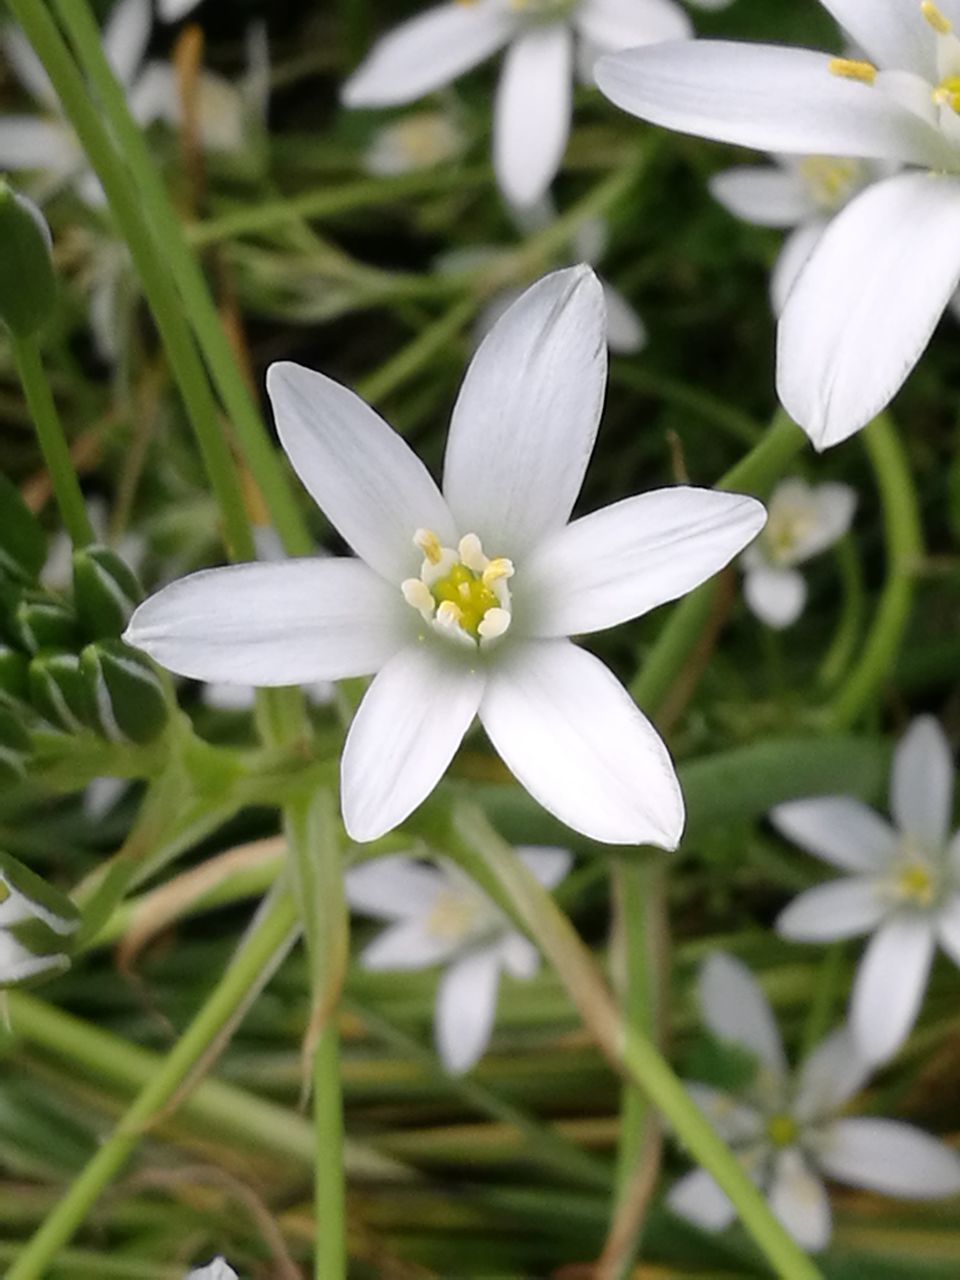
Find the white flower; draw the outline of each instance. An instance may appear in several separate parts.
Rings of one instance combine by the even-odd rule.
[[[603,59],[596,68],[597,83],[612,101],[640,117],[678,130],[775,153],[851,157],[905,164],[912,169],[869,186],[833,220],[797,280],[780,319],[777,384],[783,404],[821,450],[854,434],[890,402],[919,358],[960,280],[960,45],[951,24],[960,24],[960,0],[869,0],[821,0],[872,62],[833,57],[805,49],[709,41],[672,44],[653,51],[636,50]]]
[[[158,0],[157,5],[158,15],[163,22],[171,23],[179,20],[198,7],[200,0]]]
[[[740,559],[745,572],[744,596],[752,612],[769,626],[780,629],[791,625],[801,615],[806,599],[806,582],[796,567],[830,547],[849,530],[856,504],[856,493],[844,484],[830,483],[811,486],[799,478],[782,481],[773,492],[768,505],[768,521],[762,532]]]
[[[472,1068],[487,1049],[493,1028],[500,975],[503,969],[517,979],[532,978],[539,965],[539,954],[531,942],[515,930],[497,906],[453,864],[430,866],[403,855],[394,855],[349,869],[345,878],[346,898],[353,910],[392,922],[360,955],[361,966],[373,970],[416,969],[438,965],[446,966],[437,990],[435,1013],[435,1041],[446,1070],[459,1074]],[[515,851],[540,882],[550,890],[568,874],[572,859],[568,850],[522,846]]]
[[[850,1018],[862,1052],[875,1062],[890,1057],[907,1038],[919,1011],[937,943],[955,963],[960,964],[960,836],[950,837],[954,782],[954,771],[949,747],[938,723],[926,715],[915,720],[897,748],[892,767],[890,797],[893,826],[863,804],[846,796],[830,796],[787,803],[774,809],[770,819],[782,834],[812,854],[852,874],[804,892],[783,911],[776,924],[779,933],[794,940],[817,942],[873,934],[862,959],[851,995]]]
[[[61,971],[67,967],[66,940],[79,926],[79,918],[65,899],[60,906],[57,895],[23,867],[16,866],[12,859],[0,857],[0,988],[31,980],[46,973]],[[31,936],[38,924],[44,936]]]
[[[206,1266],[190,1271],[184,1280],[238,1280],[237,1274],[222,1257],[217,1257]]]
[[[380,40],[343,89],[343,100],[349,107],[389,107],[413,101],[445,85],[506,46],[507,50],[494,111],[494,164],[499,185],[507,199],[521,205],[533,203],[545,193],[561,164],[570,128],[576,40],[592,54],[687,37],[690,33],[689,19],[673,0],[470,0],[451,0],[405,23]]]
[[[934,1199],[960,1193],[960,1158],[948,1147],[912,1126],[898,1121],[869,1117],[844,1118],[838,1113],[865,1082],[869,1071],[845,1028],[834,1033],[810,1054],[794,1077],[790,1075],[771,1008],[747,967],[727,954],[714,952],[701,971],[699,994],[704,1019],[713,1035],[749,1050],[757,1060],[757,1073],[751,1086],[736,1096],[699,1084],[687,1086],[696,1102],[739,1157],[785,1227],[805,1249],[818,1250],[827,1245],[831,1232],[831,1210],[823,1177],[890,1196],[912,1199]],[[720,1231],[732,1221],[736,1211],[708,1172],[698,1169],[677,1182],[667,1198],[670,1209],[707,1230]]]
[[[464,133],[449,111],[418,111],[410,113],[378,130],[364,158],[364,169],[376,176],[397,176],[432,168],[460,156],[465,146]]]
[[[676,846],[683,827],[683,802],[669,755],[657,734],[606,666],[566,638],[604,630],[681,595],[719,570],[755,536],[766,518],[762,505],[749,497],[681,487],[630,498],[568,524],[598,429],[607,377],[603,291],[591,270],[581,267],[554,273],[529,289],[491,331],[470,365],[456,405],[446,451],[443,494],[406,444],[358,397],[324,376],[291,364],[273,365],[267,379],[281,441],[302,481],[359,559],[338,558],[241,565],[202,572],[166,588],[137,609],[126,639],[174,671],[200,679],[278,685],[377,673],[351,725],[342,759],[340,800],[351,839],[371,841],[402,822],[435,787],[477,714],[495,748],[528,792],[569,826],[601,841]]]

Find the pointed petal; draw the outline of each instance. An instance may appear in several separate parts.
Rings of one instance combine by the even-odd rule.
[[[945,161],[945,145],[938,131],[895,101],[865,85],[829,73],[830,56],[803,49],[757,44],[696,40],[631,50],[600,59],[594,72],[601,91],[618,106],[636,116],[677,131],[772,152],[890,159],[937,166]]]
[[[785,240],[772,271],[770,284],[771,302],[774,314],[779,317],[801,272],[819,243],[828,223],[826,219],[814,219],[796,228]]]
[[[818,1161],[829,1176],[843,1183],[906,1199],[935,1199],[960,1193],[960,1157],[948,1147],[915,1127],[892,1119],[857,1118],[837,1120],[830,1128]]]
[[[168,585],[135,609],[124,637],[128,644],[145,651],[168,670],[197,679],[263,686],[283,686],[373,673],[389,660],[413,633],[408,615],[413,613],[399,595],[362,563],[345,558],[295,560],[273,564],[243,564],[199,572]]]
[[[541,884],[552,891],[569,873],[573,860],[573,856],[570,851],[562,848],[534,846],[517,846],[516,853]]]
[[[476,714],[484,688],[484,676],[436,650],[445,642],[439,640],[404,649],[387,663],[370,686],[351,725],[344,748],[341,766],[341,801],[345,825],[350,838],[361,843],[378,838],[401,823],[429,795],[445,771]]]
[[[803,575],[795,569],[780,568],[760,563],[749,568],[745,574],[743,588],[745,601],[753,614],[769,627],[780,630],[790,626],[801,616],[807,597],[807,587]]]
[[[11,24],[6,24],[2,29],[2,46],[4,57],[17,79],[37,102],[56,112],[60,111],[58,96],[41,62],[29,42],[19,28]]]
[[[237,1274],[229,1265],[223,1257],[217,1257],[204,1267],[191,1271],[184,1280],[238,1280]]]
[[[548,637],[586,634],[612,627],[686,594],[723,568],[758,534],[767,519],[763,505],[751,497],[704,489],[679,487],[647,493],[615,503],[568,525],[540,543],[522,567],[525,605],[531,616],[523,623],[535,635]]]
[[[606,843],[651,843],[670,850],[678,845],[684,822],[682,797],[670,757],[658,735],[608,669],[593,656],[565,641],[528,642],[508,656],[492,671],[479,716],[495,748],[516,777],[541,805],[575,830]]]
[[[343,87],[342,100],[347,107],[384,107],[410,102],[447,84],[486,58],[506,43],[515,29],[516,21],[507,8],[491,0],[479,0],[471,5],[455,2],[436,7],[399,26],[381,39]]]
[[[39,171],[68,174],[82,163],[82,154],[74,137],[66,125],[54,120],[45,120],[33,117],[0,115],[0,168],[15,171]]]
[[[872,1069],[871,1065],[858,1050],[850,1028],[844,1025],[832,1033],[811,1052],[800,1067],[794,1111],[797,1120],[804,1125],[829,1116],[838,1110],[866,1084]]]
[[[510,933],[498,945],[498,954],[502,965],[512,977],[521,980],[528,980],[537,973],[540,963],[540,953],[528,939],[517,933]]]
[[[430,967],[447,961],[457,949],[457,944],[449,938],[440,937],[428,931],[422,917],[408,917],[384,929],[360,954],[359,961],[363,968],[376,971],[393,970],[413,970]]]
[[[103,50],[117,78],[124,87],[130,86],[144,58],[150,37],[152,23],[151,0],[118,0],[111,13],[102,35]]]
[[[942,175],[911,173],[881,181],[860,194],[832,222],[794,285],[781,319],[778,338],[778,391],[785,408],[805,430],[818,450],[830,447],[856,433],[891,401],[921,356],[960,278],[960,180]]]
[[[426,912],[433,897],[442,889],[444,881],[440,872],[406,855],[399,854],[376,859],[348,869],[344,877],[345,897],[352,910],[387,920],[398,920],[410,916],[421,916]]]
[[[851,992],[850,1011],[851,1023],[861,1052],[875,1063],[884,1062],[900,1048],[913,1027],[923,999],[935,945],[934,923],[924,916],[910,916],[892,918],[880,928],[868,944],[858,969]]]
[[[613,52],[665,41],[686,39],[693,35],[692,24],[680,5],[671,0],[587,0],[574,18],[586,39],[595,46],[598,53]]]
[[[884,0],[883,4],[864,4],[862,0],[821,0],[822,4],[851,38],[857,47],[863,50],[870,59],[881,67],[909,70],[930,79],[936,71],[936,43],[927,24],[922,18],[917,0]]]
[[[937,921],[937,930],[938,940],[944,951],[956,965],[960,966],[960,894],[954,893],[948,899],[941,909]]]
[[[875,873],[883,869],[896,854],[899,836],[887,822],[861,802],[842,796],[827,796],[789,802],[778,806],[771,811],[770,820],[783,837],[816,856],[842,869],[857,872]]]
[[[773,166],[740,166],[715,174],[708,184],[711,195],[733,215],[755,225],[778,228],[791,228],[815,215],[816,208],[804,183],[796,172]]]
[[[604,398],[607,368],[603,291],[591,269],[578,267],[552,273],[531,287],[503,315],[481,344],[466,374],[454,412],[446,450],[443,490],[462,532],[477,532],[489,554],[519,558],[545,535],[565,525],[577,497],[594,444]]]
[[[681,1178],[672,1188],[668,1194],[666,1203],[671,1212],[691,1222],[706,1231],[720,1231],[730,1224],[736,1215],[733,1206],[711,1175],[702,1169],[697,1169]]]
[[[486,947],[473,952],[455,961],[443,975],[438,988],[435,1019],[435,1036],[439,1054],[448,1071],[457,1075],[470,1070],[482,1056],[488,1046],[494,1023],[500,971],[500,963],[496,948]]]
[[[201,0],[158,0],[157,7],[158,15],[162,21],[170,23],[178,21],[198,5]]]
[[[829,1199],[823,1183],[811,1170],[799,1151],[789,1149],[780,1153],[777,1160],[770,1195],[770,1205],[778,1219],[801,1246],[808,1251],[819,1251],[826,1246],[830,1238],[832,1223]]]
[[[272,365],[266,379],[281,442],[299,477],[323,512],[360,557],[396,586],[419,571],[422,555],[412,543],[418,528],[432,529],[444,545],[455,545],[458,534],[447,506],[427,470],[405,442],[358,396],[321,374],[287,362]]]
[[[891,776],[891,813],[902,832],[913,837],[928,852],[938,852],[945,847],[948,839],[953,806],[954,772],[951,750],[942,727],[931,715],[916,717],[898,744],[895,752]]]
[[[646,346],[648,338],[646,327],[641,317],[622,293],[604,279],[602,283],[607,315],[607,342],[611,353],[619,355],[637,354]]]
[[[573,35],[565,21],[545,26],[532,28],[516,38],[507,51],[496,97],[494,117],[494,166],[499,186],[508,200],[519,206],[529,206],[543,197],[560,167],[568,139],[572,107],[573,59]]]
[[[816,942],[857,937],[874,929],[889,912],[889,903],[883,895],[875,877],[859,877],[841,879],[817,886],[799,895],[780,913],[775,926],[781,936],[797,941]]]
[[[699,999],[704,1022],[716,1037],[745,1047],[755,1055],[759,1062],[780,1079],[786,1070],[783,1047],[772,1011],[764,993],[746,965],[727,953],[716,951],[710,955],[701,968],[699,980]]]
[[[835,544],[850,528],[857,505],[857,494],[849,485],[828,482],[811,487],[803,486],[806,490],[806,500],[812,517],[807,531],[796,540],[793,554],[797,563],[809,560]],[[780,488],[785,488],[792,482],[786,481]]]

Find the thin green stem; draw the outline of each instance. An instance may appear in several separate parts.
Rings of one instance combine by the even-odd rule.
[[[336,1023],[332,1017],[323,1028],[315,1049],[313,1064],[313,1107],[316,1154],[314,1172],[316,1230],[314,1256],[314,1274],[317,1280],[339,1280],[347,1275],[347,1261],[345,1225],[346,1215],[343,1161],[344,1121],[340,1081],[339,1041]]]
[[[843,605],[833,638],[821,662],[817,676],[818,682],[825,691],[832,689],[847,670],[856,653],[862,629],[866,605],[862,571],[856,545],[849,533],[837,544],[835,556],[841,576],[843,595]]]
[[[456,302],[436,320],[421,331],[416,338],[389,360],[357,384],[357,394],[372,403],[378,403],[414,376],[457,337],[479,308],[479,300],[471,296]]]
[[[82,546],[96,540],[69,451],[56,405],[43,369],[36,337],[19,338],[10,331],[8,337],[54,493],[66,530],[75,546]]]

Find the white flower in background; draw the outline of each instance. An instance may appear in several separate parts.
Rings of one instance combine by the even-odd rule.
[[[463,131],[449,111],[433,110],[410,113],[378,130],[363,159],[364,169],[375,176],[397,176],[429,169],[458,158],[463,152],[466,142]]]
[[[229,1265],[223,1257],[218,1257],[206,1266],[190,1271],[184,1280],[238,1280],[237,1274]]]
[[[164,22],[171,23],[178,21],[197,8],[201,0],[157,0],[157,10],[159,18]]]
[[[533,797],[570,826],[600,841],[676,847],[683,828],[683,802],[671,760],[660,738],[607,667],[567,638],[604,630],[685,593],[729,562],[761,529],[766,512],[753,498],[681,486],[637,496],[568,523],[592,451],[603,405],[607,366],[603,292],[592,270],[582,266],[551,274],[529,289],[496,325],[472,360],[455,407],[445,458],[443,494],[404,441],[354,394],[322,375],[289,363],[272,366],[267,380],[282,445],[305,486],[359,559],[332,558],[234,566],[201,572],[165,588],[135,611],[125,638],[173,671],[200,679],[278,685],[377,673],[351,725],[341,762],[341,797],[344,819],[352,840],[371,841],[399,824],[433,791],[477,714],[494,748]]]
[[[503,969],[517,979],[530,979],[539,967],[539,953],[533,944],[516,930],[496,905],[457,867],[445,862],[432,867],[402,854],[374,860],[351,869],[345,875],[345,892],[350,908],[391,923],[359,956],[362,967],[373,970],[409,970],[442,965],[446,967],[437,990],[434,1027],[437,1050],[447,1070],[456,1074],[470,1070],[485,1052],[493,1030],[500,976]],[[520,847],[515,852],[546,889],[552,889],[567,875],[573,858],[568,851],[556,848]]]
[[[644,119],[684,132],[779,154],[849,157],[908,165],[911,170],[874,183],[850,202],[826,230],[790,292],[779,326],[777,385],[783,404],[821,450],[854,434],[890,402],[919,358],[960,280],[960,43],[952,27],[960,25],[960,0],[821,0],[871,61],[839,58],[799,48],[704,41],[679,43],[605,57],[595,69],[599,86],[616,104]]]
[[[386,108],[410,102],[446,85],[503,48],[507,49],[494,111],[494,164],[498,183],[507,199],[522,206],[543,197],[560,166],[570,130],[576,42],[586,46],[592,53],[612,51],[660,41],[686,38],[692,33],[688,17],[674,0],[470,0],[452,0],[415,17],[381,39],[344,87],[342,97],[348,107]]]
[[[745,572],[744,596],[751,611],[766,624],[778,629],[787,627],[798,619],[805,605],[807,592],[805,579],[796,567],[834,545],[850,528],[856,505],[856,494],[848,485],[827,483],[812,486],[797,477],[780,482],[769,499],[767,523],[755,542],[744,552],[740,562]]]
[[[781,913],[776,926],[781,935],[798,941],[821,942],[872,934],[860,964],[850,998],[850,1020],[862,1052],[875,1062],[889,1058],[905,1041],[918,1015],[937,944],[960,966],[960,834],[950,837],[955,773],[943,730],[931,716],[916,718],[896,749],[891,773],[890,802],[893,826],[860,802],[845,796],[829,796],[790,802],[774,809],[770,819],[781,834],[807,851],[850,874],[804,892]]]
[[[771,1008],[747,967],[724,952],[712,954],[700,974],[699,993],[704,1021],[714,1036],[748,1050],[756,1059],[757,1071],[751,1086],[734,1095],[700,1084],[687,1085],[692,1096],[765,1195],[774,1213],[802,1247],[815,1251],[827,1246],[831,1233],[831,1211],[824,1178],[889,1196],[920,1200],[960,1194],[960,1158],[948,1147],[907,1123],[874,1117],[844,1117],[839,1113],[865,1082],[869,1071],[845,1028],[834,1033],[809,1055],[794,1076],[790,1073]],[[708,1231],[720,1231],[734,1219],[736,1211],[708,1172],[698,1169],[675,1184],[666,1201],[672,1210]]]

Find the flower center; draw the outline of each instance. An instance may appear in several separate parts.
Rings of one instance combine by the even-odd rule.
[[[434,938],[444,942],[457,943],[480,931],[486,913],[482,903],[452,890],[443,890],[437,896],[426,918],[425,925],[427,932]]]
[[[393,128],[394,141],[403,158],[409,163],[421,167],[430,167],[453,157],[459,148],[459,136],[453,125],[440,113],[424,112],[398,122]]]
[[[558,21],[568,18],[577,7],[581,0],[510,0],[511,7],[518,13],[533,22],[540,23]]]
[[[813,511],[806,507],[791,504],[779,507],[771,506],[768,522],[761,536],[761,543],[770,561],[777,565],[789,565],[797,550],[816,530],[817,520]]]
[[[785,1148],[794,1144],[798,1136],[798,1127],[794,1117],[786,1113],[772,1115],[766,1122],[766,1135],[772,1145],[778,1148]]]
[[[456,550],[442,546],[436,534],[429,530],[418,529],[412,541],[424,554],[420,577],[405,580],[400,587],[405,599],[436,630],[449,638],[471,645],[482,645],[504,635],[511,623],[510,594],[506,581],[515,574],[512,562],[502,557],[490,559],[484,553],[477,534],[468,534],[461,538]]]
[[[895,879],[895,891],[898,898],[903,902],[923,907],[930,907],[936,895],[936,880],[930,869],[919,861],[906,863],[897,871]]]
[[[863,169],[858,161],[851,159],[841,159],[819,156],[809,156],[798,162],[798,172],[817,204],[829,210],[837,209],[847,202],[863,179]]]

